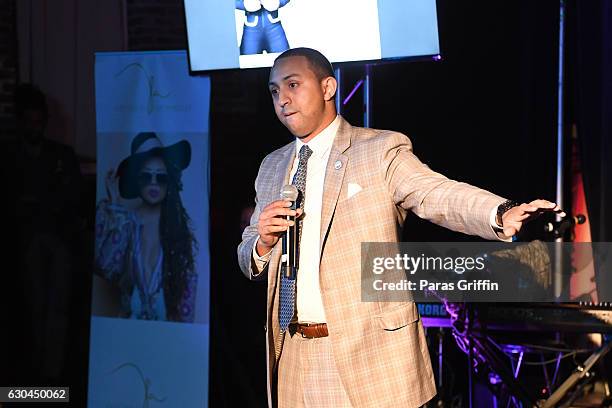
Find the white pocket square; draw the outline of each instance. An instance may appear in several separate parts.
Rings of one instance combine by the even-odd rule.
[[[348,183],[347,192],[347,198],[351,198],[352,197],[358,193],[363,189],[359,184],[355,183]]]

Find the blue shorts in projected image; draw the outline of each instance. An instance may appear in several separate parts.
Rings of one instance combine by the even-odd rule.
[[[283,28],[281,22],[261,26],[249,27],[245,25],[240,50],[241,55],[260,54],[265,50],[269,53],[279,53],[288,49],[289,45]]]
[[[272,10],[265,9],[263,3],[257,11],[247,11],[243,0],[237,0],[235,5],[237,10],[241,10],[245,12],[245,19],[240,49],[240,54],[245,55],[260,54],[265,51],[269,53],[280,53],[290,48],[279,16],[279,9],[288,4],[290,0],[280,0],[276,9]]]

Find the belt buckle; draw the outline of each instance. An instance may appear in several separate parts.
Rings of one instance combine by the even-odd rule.
[[[303,339],[310,339],[314,337],[311,337],[307,336],[304,332],[303,327],[308,327],[312,326],[308,323],[298,323],[298,328],[300,328],[299,332]]]
[[[304,332],[303,327],[304,326],[308,327],[308,323],[301,323],[303,324],[298,323],[299,332],[302,337],[302,338],[307,339],[309,339],[308,338]]]

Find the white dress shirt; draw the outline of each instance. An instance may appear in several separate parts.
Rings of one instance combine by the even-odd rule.
[[[297,277],[296,294],[297,316],[299,322],[320,323],[326,322],[320,289],[319,271],[320,259],[320,237],[322,202],[326,167],[335,136],[340,124],[339,115],[333,122],[306,144],[314,152],[308,160],[305,197],[299,253],[299,267]],[[258,255],[256,251],[256,241],[253,251],[253,257],[257,270],[262,271],[270,257],[271,252],[262,256]],[[299,159],[299,151],[305,144],[297,138],[296,143],[296,152],[289,179],[292,180],[297,170]]]
[[[299,255],[299,267],[297,277],[296,302],[297,306],[297,316],[299,322],[322,323],[326,321],[320,289],[319,269],[320,261],[320,241],[321,219],[323,192],[326,168],[335,136],[340,124],[340,120],[338,116],[330,125],[308,142],[308,146],[312,149],[313,153],[308,161],[305,197]],[[296,144],[296,156],[291,173],[291,180],[297,170],[299,160],[298,155],[304,143],[297,139]]]

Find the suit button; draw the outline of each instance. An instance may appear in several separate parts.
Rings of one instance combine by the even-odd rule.
[[[267,325],[264,325],[263,327],[265,332],[267,332]]]

